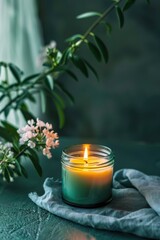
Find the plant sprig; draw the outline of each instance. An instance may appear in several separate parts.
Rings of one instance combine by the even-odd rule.
[[[32,119],[28,121],[26,126],[22,128],[15,132],[14,128],[11,124],[7,123],[7,127],[5,121],[2,122],[4,126],[8,128],[8,129],[14,138],[13,140],[11,136],[9,136],[8,141],[9,143],[4,144],[0,141],[0,175],[5,181],[9,182],[13,181],[16,176],[22,176],[27,177],[28,175],[26,170],[23,165],[21,161],[22,157],[29,158],[36,170],[40,177],[42,174],[42,169],[40,165],[38,156],[37,151],[41,150],[43,154],[48,158],[52,157],[51,149],[53,149],[59,146],[59,140],[58,134],[53,131],[52,125],[48,123],[44,123],[44,122],[38,119],[35,121]],[[6,129],[1,127],[1,131]],[[13,142],[13,144],[10,143]]]
[[[45,67],[43,72],[24,77],[22,70],[13,63],[0,62],[0,69],[5,68],[6,73],[1,85],[0,88],[0,101],[5,99],[6,103],[4,106],[0,107],[0,114],[3,113],[7,117],[11,109],[20,110],[25,119],[27,120],[34,116],[29,110],[28,104],[26,102],[27,99],[31,102],[36,102],[35,94],[40,94],[42,112],[46,111],[46,98],[49,97],[54,104],[59,117],[60,128],[64,127],[65,119],[65,115],[64,113],[66,105],[66,99],[71,103],[75,102],[72,96],[58,81],[64,73],[66,74],[75,81],[79,80],[74,71],[69,70],[71,64],[81,72],[84,76],[88,78],[91,71],[98,80],[98,74],[94,67],[83,57],[79,56],[78,51],[81,45],[85,45],[95,58],[99,62],[103,61],[107,63],[109,59],[109,51],[105,42],[98,36],[94,32],[99,25],[105,26],[110,32],[112,28],[111,24],[106,21],[106,17],[112,12],[115,11],[120,28],[124,27],[124,13],[133,6],[136,0],[112,0],[110,5],[103,13],[95,12],[90,12],[84,13],[78,16],[77,19],[95,18],[94,21],[84,34],[76,34],[66,39],[67,47],[62,51],[56,48],[48,48],[47,53],[47,59],[44,64]],[[10,71],[16,82],[11,84],[8,78],[8,71]],[[151,2],[144,0],[148,3]]]

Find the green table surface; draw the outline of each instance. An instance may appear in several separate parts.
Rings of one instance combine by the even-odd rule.
[[[19,178],[16,181],[10,184],[0,182],[0,240],[21,240],[25,239],[32,240],[96,240],[132,239],[130,240],[139,239],[144,239],[146,238],[141,238],[134,235],[117,232],[111,232],[103,230],[98,230],[91,228],[82,226],[58,217],[38,207],[28,198],[28,193],[35,191],[39,194],[43,193],[42,185],[46,177],[53,177],[56,179],[61,179],[61,165],[60,161],[62,149],[67,146],[82,143],[94,143],[109,146],[114,152],[116,157],[115,164],[115,171],[122,168],[128,168],[137,169],[151,175],[160,175],[160,145],[131,142],[126,143],[118,142],[109,142],[104,139],[88,139],[62,138],[61,140],[60,147],[53,152],[53,159],[41,158],[41,164],[43,168],[43,178],[38,177],[32,165],[29,161],[25,163],[29,173],[29,179]]]

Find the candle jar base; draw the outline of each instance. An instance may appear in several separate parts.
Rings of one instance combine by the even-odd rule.
[[[62,198],[63,202],[74,207],[83,208],[95,208],[102,207],[110,203],[112,199],[112,195],[110,198],[103,202],[94,204],[79,204],[72,202],[69,201],[64,198],[63,199],[63,195]]]

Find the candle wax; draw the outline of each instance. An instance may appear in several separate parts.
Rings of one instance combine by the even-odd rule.
[[[97,167],[97,163],[99,164],[103,164],[106,160],[107,159],[102,159],[95,157],[90,156],[87,160],[88,161],[84,162],[84,158],[72,159],[71,162],[74,163],[81,163],[81,167],[65,166],[62,167],[63,182],[62,183],[63,193],[63,197],[69,202],[82,205],[90,205],[94,204],[103,203],[111,198],[111,188],[112,182],[113,168],[114,167],[110,166]]]

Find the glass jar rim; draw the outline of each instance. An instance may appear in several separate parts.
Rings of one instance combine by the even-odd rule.
[[[103,145],[95,144],[79,144],[75,145],[72,145],[65,148],[62,152],[62,163],[71,167],[76,167],[78,168],[83,166],[87,163],[87,168],[99,168],[113,165],[114,163],[114,155],[111,149],[111,148],[108,147]],[[84,160],[84,163],[78,163],[74,162],[74,163],[69,160],[74,159],[82,159],[82,152],[84,152],[85,145],[89,147],[89,152],[90,152],[89,156],[93,157],[93,156],[104,160],[102,163],[101,161],[96,164],[93,164],[94,166],[91,164],[89,164]]]

